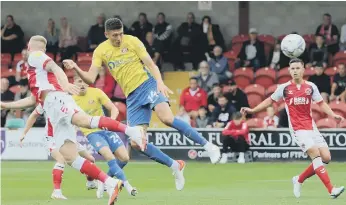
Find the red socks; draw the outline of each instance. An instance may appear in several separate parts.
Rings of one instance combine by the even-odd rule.
[[[64,164],[56,163],[54,167],[52,172],[53,180],[54,189],[61,189],[62,177],[64,170]]]
[[[330,181],[330,179],[327,171],[325,167],[323,166],[318,167],[315,171],[316,175],[318,175],[318,176],[323,183],[327,189],[330,194],[331,192],[333,187]]]
[[[307,178],[309,178],[315,174],[315,171],[313,167],[313,166],[312,162],[305,171],[304,169],[304,172],[299,175],[298,183],[299,181],[299,183],[303,183]]]
[[[118,121],[112,119],[108,117],[102,117],[104,116],[100,117],[98,125],[98,128],[103,129],[105,129],[116,132],[117,131],[119,131],[125,133],[125,131],[127,127],[126,125]]]
[[[81,167],[80,170],[81,173],[85,174],[90,177],[94,179],[97,179],[103,182],[105,182],[108,177],[107,174],[106,174],[102,171],[94,164],[89,161],[84,159],[84,162],[83,162]]]

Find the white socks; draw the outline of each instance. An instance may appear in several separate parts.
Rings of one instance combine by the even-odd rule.
[[[175,160],[173,160],[173,162],[170,168],[174,171],[179,170],[180,166],[180,164]]]
[[[212,146],[213,145],[209,142],[208,142],[202,147],[207,151],[211,150]]]
[[[314,170],[315,170],[319,167],[324,166],[324,164],[321,159],[321,157],[315,157],[317,158],[313,159],[313,162],[312,160]]]
[[[98,128],[99,128],[99,126],[100,116],[93,116],[91,119],[90,123],[90,127],[91,129]]]
[[[75,159],[75,161],[71,164],[71,168],[72,167],[78,170],[79,171],[80,171],[85,161],[85,159],[79,156]]]
[[[55,164],[53,169],[60,170],[62,170],[63,172],[65,165],[57,162],[56,164]]]

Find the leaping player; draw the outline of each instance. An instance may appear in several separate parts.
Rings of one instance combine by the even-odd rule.
[[[96,128],[105,129],[116,132],[116,131],[125,132],[143,151],[146,143],[143,139],[143,131],[141,127],[129,127],[117,121],[107,117],[101,116],[91,116],[82,111],[76,104],[73,99],[68,93],[75,94],[79,94],[79,87],[69,83],[66,75],[63,71],[50,57],[45,54],[47,41],[43,36],[32,36],[28,44],[28,63],[30,67],[28,69],[28,77],[30,89],[33,96],[13,102],[5,103],[1,102],[1,108],[8,109],[21,109],[34,106],[37,103],[41,103],[51,123],[53,128],[56,147],[64,158],[67,164],[86,175],[99,180],[106,184],[109,196],[108,205],[112,205],[116,202],[120,191],[123,184],[121,180],[111,178],[94,164],[79,156],[77,149],[77,145],[76,132],[74,126],[92,129]]]
[[[330,152],[328,146],[320,132],[318,130],[315,123],[312,118],[311,109],[311,105],[312,101],[316,102],[325,113],[337,120],[344,120],[343,117],[334,113],[326,102],[324,102],[317,87],[314,83],[304,80],[303,75],[305,70],[303,62],[299,59],[292,59],[289,64],[289,70],[292,80],[286,83],[279,85],[275,92],[268,98],[254,108],[242,108],[241,112],[245,114],[247,113],[251,114],[256,113],[266,108],[271,105],[273,101],[277,102],[282,98],[285,102],[286,106],[285,107],[288,114],[290,133],[302,150],[308,154],[312,161],[312,162],[306,170],[298,176],[292,178],[294,195],[298,198],[300,197],[302,183],[308,178],[316,174],[324,184],[332,198],[337,198],[344,190],[344,186],[338,187],[334,187],[331,182],[325,166],[331,160]]]
[[[217,163],[221,156],[219,148],[206,140],[194,129],[188,124],[174,117],[168,103],[169,93],[173,93],[163,82],[159,70],[147,52],[144,45],[138,38],[128,35],[124,35],[122,21],[116,18],[110,18],[105,23],[105,35],[108,40],[100,44],[95,50],[93,54],[92,64],[88,72],[81,70],[76,63],[71,60],[64,60],[64,66],[69,69],[74,69],[85,83],[93,84],[103,64],[107,65],[110,72],[119,84],[127,97],[127,112],[128,124],[131,126],[141,125],[146,132],[154,109],[159,119],[165,124],[178,130],[195,142],[203,146],[208,153],[212,163]],[[146,148],[142,153],[152,159],[172,169],[175,176],[176,190],[182,190],[185,183],[185,179],[183,175],[183,171],[185,167],[185,162],[173,160],[152,144],[148,143]]]

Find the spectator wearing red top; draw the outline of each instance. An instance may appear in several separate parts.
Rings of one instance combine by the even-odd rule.
[[[271,106],[270,105],[267,109],[267,116],[263,118],[264,123],[264,127],[267,128],[277,128],[279,123],[279,118],[275,115],[275,111],[273,107]]]
[[[228,157],[228,153],[232,151],[235,152],[239,152],[238,164],[239,163],[245,163],[245,153],[249,148],[249,144],[250,144],[248,136],[249,131],[246,122],[243,121],[243,117],[241,113],[237,112],[232,115],[232,119],[227,125],[222,132],[222,135],[224,139],[223,141],[222,156],[220,162],[221,164],[227,163]]]
[[[190,114],[193,119],[198,116],[198,109],[202,106],[207,106],[207,94],[204,90],[199,87],[197,83],[197,79],[193,77],[194,78],[190,78],[190,86],[182,91],[182,93],[180,97],[180,105],[184,107],[186,111]]]
[[[115,83],[113,77],[104,70],[106,69],[101,69],[101,70],[96,80],[94,85],[95,87],[100,89],[110,98],[112,98],[113,94],[114,86],[115,88]]]
[[[15,77],[17,82],[20,82],[21,79],[27,79],[27,70],[29,66],[27,62],[27,49],[23,49],[21,53],[22,55],[22,60],[19,61],[16,66],[16,77]]]

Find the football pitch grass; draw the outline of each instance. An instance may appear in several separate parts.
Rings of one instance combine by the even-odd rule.
[[[315,176],[307,180],[302,189],[302,195],[300,199],[293,197],[291,178],[299,173],[307,166],[309,162],[285,163],[260,163],[213,165],[204,163],[188,162],[185,171],[186,184],[184,190],[176,191],[173,177],[170,169],[158,164],[150,162],[130,162],[125,169],[126,174],[131,184],[138,188],[139,194],[135,197],[129,196],[125,190],[120,194],[119,201],[115,204],[134,205],[290,205],[294,204],[305,205],[339,205],[346,204],[346,192],[337,199],[331,199],[322,183]],[[51,172],[54,162],[12,162],[2,161],[1,166],[1,204],[8,205],[107,205],[107,194],[105,193],[103,199],[96,199],[95,190],[87,190],[85,186],[86,178],[70,167],[65,168],[62,187],[64,195],[69,199],[65,201],[50,200],[52,185]],[[333,162],[327,167],[333,183],[338,185],[346,185],[346,164]],[[106,162],[97,162],[106,171]]]

